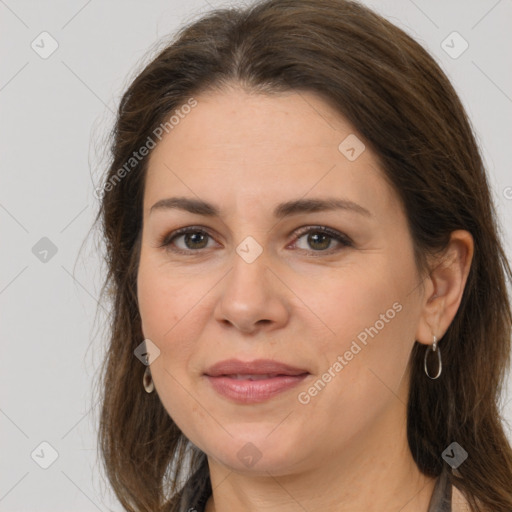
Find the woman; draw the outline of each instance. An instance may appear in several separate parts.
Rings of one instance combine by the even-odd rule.
[[[112,144],[112,162],[103,186],[100,218],[107,247],[108,274],[104,288],[113,294],[112,334],[103,374],[103,405],[99,437],[107,476],[126,511],[296,511],[512,511],[512,452],[501,423],[498,402],[510,352],[511,313],[505,278],[512,275],[501,244],[484,166],[464,109],[448,79],[424,49],[398,28],[358,3],[342,0],[268,0],[243,9],[217,10],[185,28],[135,79],[121,99]]]

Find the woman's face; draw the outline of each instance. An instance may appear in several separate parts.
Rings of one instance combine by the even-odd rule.
[[[142,247],[138,275],[138,296],[144,336],[161,350],[150,369],[162,405],[186,436],[212,459],[238,471],[278,475],[319,466],[344,454],[349,458],[386,442],[391,443],[405,427],[408,384],[407,364],[421,317],[421,289],[406,219],[395,191],[385,181],[372,152],[357,139],[353,128],[318,96],[306,92],[267,96],[234,90],[195,97],[197,104],[163,137],[150,156],[145,189]],[[242,378],[206,376],[214,364],[233,358],[247,363],[264,358],[294,367],[301,376],[269,377],[280,369],[262,366],[250,371],[225,368],[224,374],[240,373]],[[179,198],[211,204],[189,211],[170,199]],[[337,208],[317,207],[312,201],[339,201]],[[178,228],[192,227],[189,234],[173,234]],[[250,380],[247,374],[260,373],[261,381]]]

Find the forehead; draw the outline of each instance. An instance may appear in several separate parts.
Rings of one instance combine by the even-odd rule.
[[[332,149],[337,151],[338,145],[345,136],[355,131],[341,115],[334,111],[318,96],[311,92],[291,92],[269,95],[248,93],[240,89],[230,89],[223,92],[212,92],[196,97],[197,104],[188,114],[181,116],[180,120],[164,138],[154,153],[159,153],[166,148],[179,152],[181,148],[190,157],[192,150],[201,154],[208,151],[220,151],[221,147],[231,150],[225,157],[238,157],[246,155],[263,158],[268,153],[260,153],[261,147],[277,156],[293,148],[297,155],[308,152],[316,148]],[[201,139],[192,138],[191,134],[197,134]]]
[[[347,120],[314,93],[301,91],[275,95],[250,94],[240,89],[195,96],[197,103],[161,140],[151,154],[146,177],[145,208],[167,193],[193,195],[203,198],[216,196],[217,202],[228,201],[235,195],[237,200],[264,198],[272,201],[303,196],[308,193],[336,192],[355,201],[367,202],[376,200],[383,209],[392,198],[393,191],[389,189],[374,157]],[[357,151],[355,160],[347,158],[345,141]]]

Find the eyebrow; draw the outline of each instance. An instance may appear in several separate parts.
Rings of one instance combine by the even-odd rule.
[[[307,213],[311,213],[323,211],[342,210],[350,211],[368,217],[373,217],[370,211],[355,202],[345,199],[329,197],[320,199],[301,199],[284,202],[277,205],[274,210],[274,217],[281,219],[296,214]],[[220,216],[221,212],[219,208],[212,204],[202,200],[183,197],[172,197],[159,200],[151,207],[149,213],[157,210],[180,209],[195,214],[211,217]]]

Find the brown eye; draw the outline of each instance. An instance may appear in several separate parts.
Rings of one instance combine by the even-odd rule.
[[[307,234],[307,242],[313,249],[317,249],[321,250],[328,249],[331,244],[332,240],[330,236],[323,233],[314,232]]]
[[[192,227],[183,228],[173,232],[171,234],[164,237],[159,241],[159,247],[164,247],[171,251],[179,253],[190,253],[199,251],[207,248],[208,240],[211,236],[206,232],[204,230]]]
[[[296,243],[304,237],[308,247],[298,247],[301,249],[311,252],[327,252],[327,250],[331,248],[333,240],[343,247],[349,247],[353,245],[349,238],[342,234],[326,227],[319,226],[317,227],[309,227],[304,230],[300,230],[297,234]],[[329,253],[334,251],[328,251]]]
[[[201,232],[190,232],[179,236],[174,239],[174,240],[178,239],[182,237],[186,248],[191,249],[201,249],[206,247],[208,234]]]

